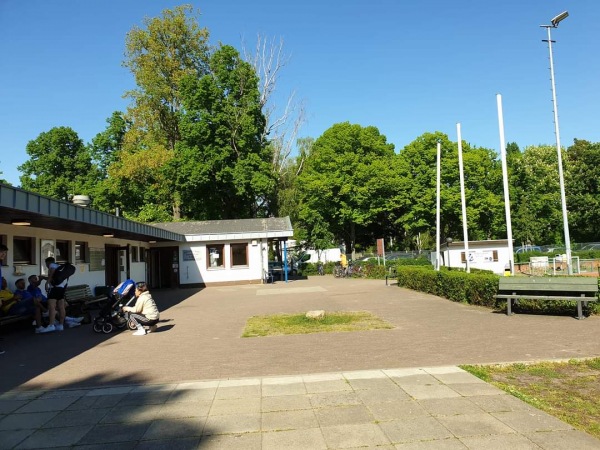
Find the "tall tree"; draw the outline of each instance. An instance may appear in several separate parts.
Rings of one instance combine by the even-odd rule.
[[[565,188],[569,213],[569,227],[571,239],[577,242],[587,242],[600,240],[600,233],[598,224],[600,224],[600,143],[594,143],[584,140],[575,139],[573,145],[569,147],[565,154]]]
[[[345,242],[347,252],[352,252],[357,243],[370,243],[372,236],[370,227],[385,218],[385,213],[392,208],[390,202],[395,196],[397,174],[394,170],[394,146],[374,127],[363,127],[346,122],[334,125],[323,133],[314,143],[305,163],[304,169],[297,179],[300,203],[300,220],[314,240],[327,236],[314,232],[320,229],[332,234],[336,240]]]
[[[176,187],[181,193],[186,217],[198,219],[223,219],[261,217],[267,216],[266,199],[271,198],[275,185],[275,179],[272,172],[270,152],[261,139],[265,124],[259,101],[258,78],[252,66],[241,60],[239,54],[232,46],[223,45],[211,57],[209,66],[210,74],[199,79],[195,77],[187,77],[182,84],[182,97],[185,107],[181,115],[181,141],[176,148],[176,156],[171,162],[171,178],[175,180]]]
[[[402,197],[404,204],[403,213],[396,222],[403,228],[406,247],[416,248],[422,240],[431,241],[436,231],[436,192],[437,142],[441,143],[442,154],[441,159],[441,233],[443,237],[450,237],[456,240],[463,240],[463,235],[457,143],[450,141],[445,134],[437,132],[424,134],[401,150],[399,156],[403,163],[407,174],[408,182],[404,184],[408,189]],[[487,239],[505,237],[505,222],[503,208],[501,166],[494,151],[483,148],[472,147],[464,141],[462,146],[465,184],[465,196],[469,239]]]
[[[171,158],[180,136],[179,114],[182,107],[180,85],[185,77],[201,77],[208,73],[209,50],[207,29],[198,27],[198,16],[189,4],[162,11],[162,17],[144,19],[145,28],[134,27],[127,35],[124,65],[130,69],[135,78],[137,88],[125,94],[133,101],[126,114],[131,125],[124,137],[122,159],[112,170],[111,177],[120,178],[117,185],[124,185],[129,177],[147,183],[143,197],[150,210],[155,209],[158,215],[163,215],[162,211],[171,209],[173,218],[180,218],[181,193],[175,189],[165,171],[166,165]],[[142,207],[138,197],[126,197],[122,199],[134,213]]]
[[[530,146],[525,148],[516,169],[516,177],[519,181],[519,187],[516,191],[513,210],[513,233],[516,245],[526,244],[559,243],[564,241],[563,234],[561,207],[556,148],[551,146]]]
[[[99,173],[91,161],[91,157],[88,150],[75,131],[68,127],[56,127],[40,134],[36,139],[29,142],[26,147],[26,151],[30,159],[17,168],[24,174],[20,178],[22,188],[54,198],[66,200],[73,194],[93,194],[93,187],[99,178]]]

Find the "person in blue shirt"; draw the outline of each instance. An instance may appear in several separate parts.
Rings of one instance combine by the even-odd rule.
[[[34,316],[38,327],[42,325],[41,318],[41,307],[36,305],[34,301],[34,297],[26,289],[25,279],[19,278],[15,283],[16,290],[13,292],[14,296],[13,298],[17,300],[10,308],[7,315],[26,316]]]
[[[26,290],[33,296],[35,305],[40,308],[41,313],[43,317],[47,317],[49,315],[48,308],[48,299],[42,292],[40,287],[42,280],[38,275],[32,275],[28,277],[29,284]],[[73,317],[66,315],[65,316],[64,324],[71,328],[79,326],[84,318],[82,317]],[[36,323],[36,333],[42,332],[42,327]],[[57,323],[53,322],[56,328]]]

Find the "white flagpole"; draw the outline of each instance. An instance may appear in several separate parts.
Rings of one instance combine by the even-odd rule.
[[[463,228],[464,242],[465,248],[466,270],[467,273],[470,273],[469,248],[468,245],[467,214],[466,213],[466,204],[464,182],[463,166],[462,147],[461,128],[461,124],[457,122],[458,148],[459,169],[460,181],[461,200],[462,208]]]
[[[497,104],[500,141],[500,149],[502,168],[504,193],[505,211],[507,230],[509,261],[510,271],[511,275],[514,275],[514,261],[513,244],[512,231],[510,207],[509,190],[508,179],[507,164],[506,149],[503,117],[502,98],[501,94],[497,94]]]
[[[436,216],[436,266],[435,268],[438,272],[440,269],[440,228],[441,224],[440,219],[440,211],[441,201],[440,197],[441,175],[441,142],[437,141],[437,180],[436,193],[437,197]]]

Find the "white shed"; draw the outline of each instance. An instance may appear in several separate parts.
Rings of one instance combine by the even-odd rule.
[[[497,274],[504,274],[505,268],[509,267],[510,256],[508,243],[507,239],[495,240],[469,241],[468,246],[468,256],[470,264],[470,268],[474,268],[491,271]],[[460,242],[445,243],[440,247],[441,253],[441,259],[440,263],[442,266],[465,269],[467,258],[464,242]],[[436,253],[432,252],[431,257],[435,267]]]

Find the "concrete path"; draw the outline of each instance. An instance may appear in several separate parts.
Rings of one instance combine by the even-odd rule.
[[[600,356],[600,321],[596,316],[579,322],[571,317],[519,315],[513,317],[386,285],[383,281],[335,279],[331,277],[319,277],[265,286],[238,286],[153,293],[162,311],[159,331],[141,338],[125,332],[99,336],[86,326],[40,337],[29,330],[9,332],[2,343],[8,352],[0,358],[0,448],[36,448],[81,446],[85,448],[239,448],[244,449],[311,448],[521,448],[568,449],[600,448],[600,442],[488,385],[457,368],[457,364],[520,361]],[[355,333],[332,333],[240,339],[246,319],[253,315],[300,312],[312,309],[339,310],[367,310],[392,323],[396,329]]]

